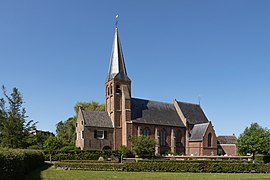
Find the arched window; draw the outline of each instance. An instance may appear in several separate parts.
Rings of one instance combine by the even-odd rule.
[[[150,129],[148,128],[144,128],[143,133],[144,136],[150,136]]]
[[[110,94],[113,94],[113,89],[111,84],[110,87]]]
[[[211,147],[212,145],[212,134],[210,132],[208,135],[208,147]]]
[[[117,94],[121,94],[121,90],[119,85],[116,85],[116,92]]]
[[[181,132],[182,131],[178,130],[177,129],[175,137],[176,139],[176,146],[181,146],[182,144],[181,140],[182,138]]]
[[[107,95],[109,96],[110,95],[109,86],[107,86]]]
[[[160,144],[161,146],[165,146],[166,144],[166,133],[165,129],[161,129],[160,132]]]

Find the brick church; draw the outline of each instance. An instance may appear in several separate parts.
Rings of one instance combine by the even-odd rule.
[[[157,144],[155,148],[155,154],[160,155],[166,152],[170,152],[174,154],[181,154],[198,156],[211,155],[217,155],[217,139],[213,125],[207,118],[200,105],[174,100],[170,103],[137,98],[132,97],[131,84],[131,80],[128,76],[118,32],[118,28],[116,25],[109,69],[105,85],[106,111],[92,111],[79,108],[77,119],[76,128],[77,139],[76,140],[76,146],[82,149],[117,149],[122,145],[131,148],[130,137],[143,136],[148,136],[156,140]]]

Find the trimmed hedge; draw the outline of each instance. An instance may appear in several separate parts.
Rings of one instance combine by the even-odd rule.
[[[264,164],[239,163],[227,163],[217,162],[213,163],[205,162],[193,162],[193,163],[182,161],[181,163],[175,162],[152,162],[124,163],[74,163],[66,162],[68,163],[63,162],[55,163],[55,168],[74,169],[88,170],[103,171],[136,171],[138,172],[143,171],[147,172],[151,171],[168,172],[193,172],[197,173],[201,172],[208,173],[270,173],[270,165]]]
[[[161,159],[144,159],[142,160],[138,160],[138,162],[148,163],[152,163],[156,162],[161,163],[227,163],[225,164],[230,163],[252,163],[252,161],[236,160],[177,160]]]
[[[265,165],[240,163],[220,163],[222,162],[216,163],[203,162],[197,163],[199,162],[192,163],[188,162],[178,163],[172,163],[168,162],[164,163],[159,163],[156,162],[152,163],[131,163],[127,164],[124,170],[127,171],[154,171],[175,172],[192,172],[199,173],[197,172],[212,173],[248,173],[252,172],[257,173],[265,173],[270,172],[270,166]]]
[[[63,150],[57,150],[52,152],[52,161],[72,160],[98,160],[101,155],[104,159],[114,156],[119,157],[120,155],[119,151],[115,150],[71,150],[67,151]],[[49,161],[50,160],[49,155],[50,157],[49,151],[44,151],[45,156],[45,160]]]
[[[270,163],[270,155],[256,155],[255,157],[255,161],[257,161],[259,163]]]
[[[64,160],[60,162],[67,163],[118,163],[118,161],[109,161],[103,160],[105,161],[95,160]]]
[[[85,170],[102,171],[122,171],[124,168],[124,164],[120,163],[71,163],[61,162],[57,162],[55,163],[54,164],[55,168],[65,169],[76,170]]]
[[[11,149],[0,149],[0,175],[1,179],[20,179],[24,175],[36,168],[42,166],[44,163],[44,156],[42,152],[43,151],[31,150]]]

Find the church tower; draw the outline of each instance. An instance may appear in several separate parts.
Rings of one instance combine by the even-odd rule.
[[[110,65],[105,85],[106,110],[110,117],[112,121],[114,129],[114,149],[116,149],[123,145],[127,146],[127,121],[131,121],[131,81],[128,76],[125,65],[122,49],[118,32],[117,21],[116,17],[116,25],[113,44],[111,57],[110,61]]]

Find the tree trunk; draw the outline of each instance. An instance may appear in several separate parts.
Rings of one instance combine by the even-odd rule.
[[[253,163],[256,163],[255,158],[255,151],[254,153],[253,151],[252,156]]]

